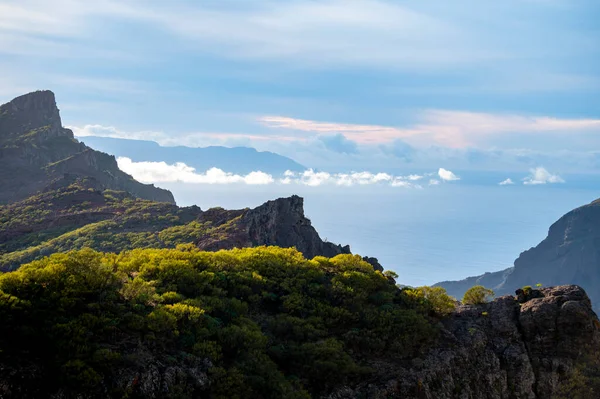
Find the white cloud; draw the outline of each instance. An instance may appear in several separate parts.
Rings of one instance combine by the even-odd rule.
[[[515,184],[512,180],[511,178],[508,178],[504,180],[497,184],[502,185],[511,185]]]
[[[523,179],[525,185],[537,185],[551,183],[549,184],[556,183],[564,183],[565,181],[559,175],[552,174],[542,167],[538,167],[530,170],[530,175]]]
[[[440,181],[436,179],[430,179],[429,181],[429,185],[439,185],[440,183]]]
[[[443,168],[439,168],[438,173],[438,175],[442,180],[447,181],[453,181],[460,180],[460,177],[457,176],[452,172]]]
[[[203,173],[197,173],[195,168],[188,166],[184,163],[168,164],[164,162],[134,162],[130,159],[125,157],[119,157],[117,160],[119,168],[141,182],[148,183],[175,182],[202,184],[222,184],[243,183],[251,185],[264,185],[274,183],[273,176],[257,170],[246,175],[240,175],[229,173],[217,168],[212,168]]]
[[[120,169],[142,182],[149,183],[179,182],[197,184],[230,184],[241,183],[251,185],[265,185],[278,183],[286,185],[297,184],[314,187],[325,185],[347,186],[380,185],[388,185],[393,187],[422,188],[413,182],[417,175],[399,176],[394,176],[387,173],[356,172],[348,173],[331,173],[309,169],[303,172],[296,173],[291,171],[286,171],[282,178],[276,179],[272,175],[259,171],[254,171],[246,175],[229,173],[217,168],[212,168],[202,173],[197,172],[194,168],[180,162],[173,164],[168,164],[164,162],[135,162],[126,157],[119,157],[117,161]]]

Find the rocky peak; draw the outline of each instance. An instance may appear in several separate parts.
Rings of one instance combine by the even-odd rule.
[[[0,107],[0,137],[7,138],[22,135],[38,129],[44,129],[53,131],[54,135],[69,135],[70,131],[62,128],[60,115],[56,104],[54,92],[47,90],[29,93],[18,97]]]
[[[152,185],[141,184],[120,170],[114,157],[92,149],[75,139],[72,131],[63,127],[53,91],[44,90],[26,94],[16,98],[0,107],[0,204],[18,201],[39,192],[66,174],[83,178],[93,178],[106,188],[126,191],[139,198],[174,203],[173,195],[168,191],[157,188]]]
[[[340,254],[350,254],[350,246],[342,246],[323,241],[309,220],[304,214],[303,198],[294,195],[290,197],[273,200],[247,212],[242,218],[242,222],[246,227],[252,245],[275,245],[283,247],[294,247],[308,258],[320,255],[330,257]]]

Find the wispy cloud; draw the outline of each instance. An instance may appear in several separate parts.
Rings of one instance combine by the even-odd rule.
[[[502,186],[507,185],[514,185],[515,183],[513,182],[511,178],[508,178],[504,180],[498,183],[498,184]]]
[[[600,119],[564,119],[547,116],[536,116],[530,117],[518,115],[481,113],[462,111],[438,110],[425,110],[418,115],[418,122],[404,127],[400,127],[323,122],[275,116],[266,116],[258,118],[259,123],[271,128],[314,133],[330,133],[341,134],[357,143],[368,144],[385,143],[400,139],[422,144],[429,144],[434,143],[453,148],[466,147],[475,143],[487,136],[508,133],[548,133],[582,131],[600,131]]]
[[[342,134],[349,139],[363,144],[387,142],[395,139],[413,136],[422,133],[417,130],[411,130],[385,126],[336,123],[323,122],[275,116],[266,116],[258,118],[258,121],[264,125],[271,128],[286,129],[305,132],[316,133]]]
[[[558,175],[548,172],[544,167],[538,167],[530,170],[530,175],[523,179],[525,185],[534,185],[558,183],[563,183],[566,181]]]

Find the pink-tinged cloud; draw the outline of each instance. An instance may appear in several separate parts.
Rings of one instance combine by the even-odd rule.
[[[321,122],[276,116],[266,116],[258,119],[262,124],[271,128],[289,129],[299,131],[311,132],[318,134],[342,134],[347,138],[356,142],[365,144],[369,143],[373,144],[391,141],[398,138],[404,138],[420,134],[420,131],[415,130],[376,125],[364,125]]]
[[[562,119],[544,116],[538,117],[504,114],[477,113],[473,112],[440,110],[426,110],[417,115],[417,122],[411,126],[401,127],[323,122],[278,116],[265,116],[258,119],[260,123],[270,128],[283,129],[320,134],[342,134],[347,138],[361,144],[375,144],[388,143],[397,139],[401,139],[415,145],[422,145],[427,146],[432,144],[455,148],[462,148],[476,144],[482,137],[507,133],[533,133],[587,131],[600,130],[600,119]]]

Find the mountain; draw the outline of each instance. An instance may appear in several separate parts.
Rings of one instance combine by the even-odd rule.
[[[71,130],[63,128],[54,95],[51,91],[36,91],[16,98],[0,107],[0,204],[21,200],[41,191],[47,186],[69,175],[92,177],[105,187],[129,192],[135,197],[157,201],[174,203],[173,195],[169,191],[138,182],[118,168],[115,157],[92,149],[75,139]]]
[[[303,199],[297,196],[270,201],[254,209],[229,210],[215,208],[204,211],[197,206],[179,207],[171,203],[138,199],[126,192],[109,189],[96,179],[68,175],[46,188],[43,192],[21,201],[6,205],[0,205],[0,269],[7,270],[15,269],[21,264],[54,253],[87,247],[103,251],[116,252],[138,248],[175,248],[178,244],[194,243],[199,249],[214,250],[267,245],[296,248],[309,258],[320,256],[332,257],[338,254],[350,254],[350,248],[322,241],[317,232],[304,214]],[[378,270],[383,270],[375,258],[364,258]]]
[[[299,172],[308,169],[289,158],[270,152],[260,152],[252,148],[244,147],[235,147],[231,148],[216,146],[203,147],[203,148],[179,146],[167,147],[152,141],[134,140],[89,136],[80,138],[84,142],[94,148],[119,157],[127,157],[136,162],[146,161],[151,162],[165,162],[171,164],[182,162],[196,169],[197,172],[204,172],[211,168],[215,167],[227,172],[244,175],[256,171],[260,171],[275,175],[281,175],[287,170]]]
[[[595,309],[600,310],[600,199],[589,204],[579,207],[564,215],[550,227],[547,237],[538,245],[520,254],[513,267],[500,271],[457,281],[446,281],[436,284],[446,289],[452,295],[461,298],[465,291],[474,285],[480,284],[495,290],[497,294],[503,294],[511,292],[520,287],[541,284],[545,286],[564,284],[576,284],[582,286],[589,293]]]

